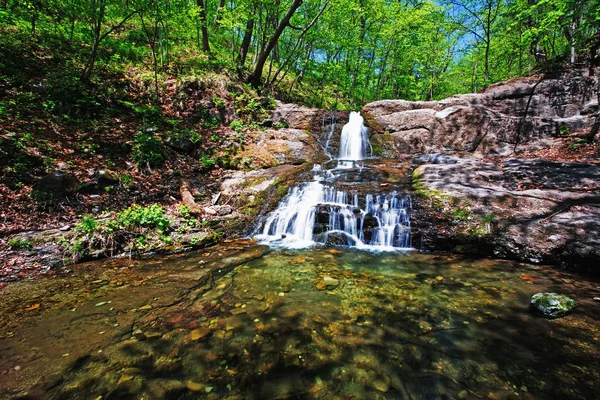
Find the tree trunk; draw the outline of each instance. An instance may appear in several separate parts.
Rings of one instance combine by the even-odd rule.
[[[206,53],[210,53],[209,39],[207,25],[207,20],[206,11],[205,7],[204,0],[197,0],[197,5],[200,9],[200,27],[202,35],[202,51]]]
[[[254,18],[249,18],[247,22],[243,39],[240,49],[239,48],[237,63],[239,67],[243,67],[245,63],[252,37],[254,25]]]
[[[95,22],[94,31],[94,35],[91,53],[85,66],[81,76],[81,81],[88,82],[91,76],[94,67],[101,38],[101,28],[104,17],[106,5],[104,1],[100,7],[98,16]]]
[[[278,40],[284,30],[288,25],[290,20],[295,12],[302,4],[304,0],[294,0],[286,14],[278,25],[274,33],[265,47],[258,57],[256,63],[254,70],[247,80],[254,88],[260,86],[263,69],[269,55],[277,43]]]

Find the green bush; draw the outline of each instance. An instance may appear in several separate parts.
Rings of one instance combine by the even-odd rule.
[[[164,163],[163,146],[160,140],[155,137],[149,132],[144,132],[140,131],[135,135],[133,148],[132,151],[132,157],[139,167],[146,164],[154,166]]]

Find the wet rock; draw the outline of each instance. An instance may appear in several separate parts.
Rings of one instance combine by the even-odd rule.
[[[186,384],[178,380],[172,379],[152,379],[145,382],[146,391],[152,396],[149,398],[164,399],[180,399],[187,390]]]
[[[190,380],[185,383],[187,389],[192,392],[201,392],[205,390],[206,385],[192,381]]]
[[[134,398],[134,396],[137,396],[142,388],[143,383],[141,379],[130,379],[126,380],[120,380],[114,389],[113,389],[106,395],[105,400],[118,400],[126,398]]]
[[[546,317],[551,318],[556,318],[561,317],[571,312],[577,305],[576,301],[565,295],[550,292],[540,293],[533,294],[530,305]]]
[[[209,335],[211,331],[210,329],[205,327],[201,327],[193,330],[190,333],[190,340],[195,341],[203,339]]]
[[[55,171],[42,178],[33,185],[33,190],[41,193],[40,196],[40,200],[46,200],[61,199],[76,194],[79,188],[79,181],[74,175],[59,171]]]
[[[390,390],[391,379],[389,376],[372,373],[373,374],[369,374],[369,386],[378,391],[384,393]]]
[[[327,276],[315,284],[315,287],[319,290],[332,290],[339,286],[340,282],[338,279],[332,278]]]

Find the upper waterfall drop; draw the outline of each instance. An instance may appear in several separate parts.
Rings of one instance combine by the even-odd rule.
[[[351,112],[349,116],[349,121],[343,128],[341,134],[338,160],[343,161],[357,161],[362,160],[368,157],[368,152],[370,149],[370,145],[367,133],[368,133],[367,129],[364,125],[364,118],[357,112]]]

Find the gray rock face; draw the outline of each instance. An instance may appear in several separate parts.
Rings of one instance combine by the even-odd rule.
[[[425,164],[418,167],[412,175],[427,193],[441,193],[467,205],[473,220],[493,215],[494,225],[487,227],[490,231],[481,238],[492,250],[495,256],[514,258],[530,262],[546,262],[584,268],[596,269],[600,255],[600,166],[594,164],[572,163],[559,163],[538,159],[505,159],[501,165],[459,158],[454,164]],[[461,232],[442,232],[433,225],[427,225],[428,221],[414,220],[413,224],[423,226],[426,239],[430,234],[432,247],[437,247],[445,241],[457,239]],[[426,208],[430,202],[420,201]],[[450,214],[454,206],[448,206]]]
[[[402,100],[382,100],[365,105],[361,111],[374,130],[388,135],[373,135],[372,142],[383,150],[385,156],[394,158],[402,154],[429,153],[444,151],[457,151],[474,153],[479,155],[492,154],[509,154],[517,147],[521,149],[541,147],[548,143],[549,139],[561,131],[575,131],[590,127],[594,121],[593,113],[598,107],[594,102],[597,78],[588,76],[572,75],[558,79],[544,79],[540,76],[518,79],[492,85],[484,93],[459,95],[441,101],[413,102]]]
[[[531,301],[530,306],[538,311],[547,318],[556,318],[561,317],[571,312],[577,305],[576,301],[565,295],[550,292],[542,293],[541,292],[533,295]]]

